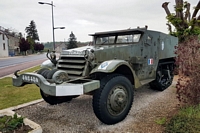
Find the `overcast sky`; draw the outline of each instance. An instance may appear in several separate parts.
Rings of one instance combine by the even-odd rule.
[[[67,41],[72,30],[76,37],[77,37],[77,41],[91,41],[92,38],[87,35],[95,32],[115,30],[119,30],[131,28],[135,28],[138,26],[143,27],[148,24],[148,29],[160,31],[168,34],[166,23],[166,14],[163,8],[161,7],[162,3],[167,1],[170,2],[169,7],[171,12],[175,12],[174,11],[175,0],[54,0],[54,27],[60,27],[64,26],[66,29],[55,29],[55,41]],[[0,0],[0,26],[12,29],[18,32],[25,34],[25,27],[29,26],[31,20],[35,21],[38,32],[39,37],[41,42],[45,42],[52,41],[52,31],[51,6],[38,4],[39,1],[35,0]],[[198,0],[188,0],[191,4],[192,9],[198,2]],[[43,2],[51,3],[51,1],[45,0],[40,0]]]

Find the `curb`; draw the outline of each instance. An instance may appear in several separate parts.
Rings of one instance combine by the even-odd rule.
[[[37,100],[26,103],[12,107],[0,110],[0,116],[7,115],[12,116],[16,113],[12,110],[15,110],[26,107],[27,106],[33,105],[39,103],[43,101],[43,99],[38,99],[40,100]],[[42,127],[38,124],[34,122],[27,118],[24,118],[24,123],[25,125],[29,125],[33,130],[27,133],[42,133]],[[20,116],[22,115],[17,115]]]
[[[2,110],[15,110],[23,108],[27,106],[33,105],[41,102],[45,100],[42,99],[38,99],[40,100],[35,100],[30,102],[19,105],[11,107],[4,109]],[[1,111],[1,110],[0,109],[0,111]]]
[[[21,58],[29,56],[34,56],[42,54],[46,54],[45,53],[41,53],[39,54],[35,53],[35,54],[22,55],[8,56],[0,57],[0,61],[2,58],[2,60],[12,58],[18,58],[23,57]]]

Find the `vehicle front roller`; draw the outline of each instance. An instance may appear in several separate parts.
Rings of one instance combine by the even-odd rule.
[[[68,102],[72,100],[72,99],[76,97],[77,96],[59,96],[61,97],[52,96],[45,94],[40,88],[40,91],[41,95],[44,100],[45,101],[51,105],[54,105],[59,104],[64,102]]]
[[[125,119],[128,114],[130,109],[131,109],[133,100],[133,86],[129,80],[124,76],[116,74],[112,74],[110,75],[105,77],[101,80],[100,84],[100,88],[97,90],[95,92],[93,96],[93,109],[95,114],[100,121],[106,124],[110,124],[109,125],[117,123]]]
[[[58,81],[61,83],[62,83],[64,79],[68,78],[68,74],[67,76],[66,72],[64,72],[64,78],[63,75],[63,71],[57,70],[59,69],[54,69],[50,70],[45,68],[41,69],[40,69],[38,73],[39,74],[46,78],[55,82],[59,82]],[[51,105],[59,104],[64,102],[68,102],[72,100],[72,99],[77,97],[80,95],[68,96],[53,96],[46,94],[40,89],[40,91],[41,95],[44,100],[45,101]],[[53,76],[54,77],[57,77],[55,78],[54,79],[53,81]],[[56,81],[54,80],[56,79]]]

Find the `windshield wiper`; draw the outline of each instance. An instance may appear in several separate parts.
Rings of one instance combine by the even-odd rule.
[[[109,41],[107,40],[106,40],[102,43],[100,44],[102,45],[104,44]]]

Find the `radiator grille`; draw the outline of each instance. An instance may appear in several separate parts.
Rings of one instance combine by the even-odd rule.
[[[58,61],[57,69],[67,71],[68,74],[70,78],[73,78],[71,79],[79,77],[84,76],[83,74],[84,68],[85,70],[86,61],[84,57],[60,57],[60,59]]]

